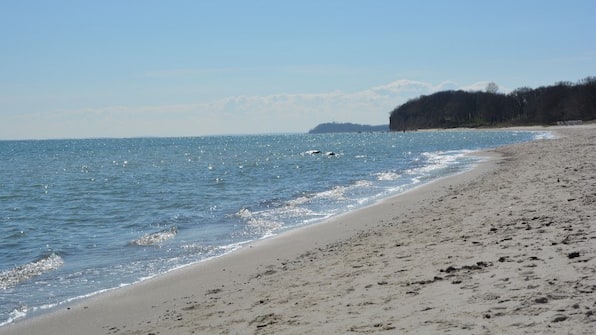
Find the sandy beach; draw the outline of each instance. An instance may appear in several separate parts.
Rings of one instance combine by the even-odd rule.
[[[509,146],[483,153],[490,158],[472,171],[440,180],[367,208],[247,246],[239,251],[130,286],[95,296],[56,311],[0,328],[0,334],[376,334],[593,334],[596,327],[596,154],[596,126],[547,127],[559,138]]]

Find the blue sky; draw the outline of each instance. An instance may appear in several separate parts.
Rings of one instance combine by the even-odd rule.
[[[496,82],[503,92],[523,86],[537,87],[596,75],[596,1],[374,1],[131,1],[0,0],[0,139],[163,136],[185,136],[290,132],[304,132],[322,122],[332,121],[377,124],[387,123],[389,111],[409,98],[443,89],[481,89],[490,81]]]

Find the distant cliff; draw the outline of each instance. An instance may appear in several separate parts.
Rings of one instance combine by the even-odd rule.
[[[320,124],[313,129],[309,131],[310,134],[325,133],[334,133],[357,132],[385,132],[389,131],[389,125],[379,125],[377,126],[348,123],[333,123],[326,123]]]
[[[551,86],[535,88],[519,88],[508,94],[497,94],[498,87],[489,85],[486,92],[444,91],[410,100],[392,111],[390,118],[390,127],[392,131],[398,131],[431,128],[476,127],[491,126],[532,125],[548,125],[579,120],[587,121],[596,119],[596,77],[588,77],[575,84],[568,82],[561,82]]]

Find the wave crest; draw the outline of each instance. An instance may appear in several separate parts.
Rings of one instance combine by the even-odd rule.
[[[18,266],[10,270],[0,273],[0,289],[5,289],[14,286],[23,281],[40,275],[46,272],[54,270],[60,267],[64,264],[64,260],[58,255],[53,253],[45,257],[44,257],[37,261]]]
[[[170,228],[170,229],[149,234],[146,234],[139,238],[131,242],[132,245],[142,246],[157,245],[163,243],[163,242],[172,238],[176,236],[178,229],[175,227]]]

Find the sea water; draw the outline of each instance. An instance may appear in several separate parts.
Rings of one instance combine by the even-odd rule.
[[[300,226],[318,223],[332,216],[354,210],[436,179],[467,170],[480,159],[468,154],[474,151],[549,136],[543,132],[495,131],[431,131],[433,132],[337,134],[312,135],[304,134],[178,138],[103,139],[26,141],[0,141],[0,326],[25,316],[38,314],[80,298],[140,281],[180,267],[230,252],[251,241],[269,237]]]

